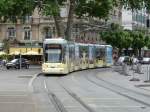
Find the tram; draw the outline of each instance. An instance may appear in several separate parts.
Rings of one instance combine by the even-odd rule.
[[[89,44],[85,44],[81,43],[70,42],[64,39],[60,38],[54,39],[45,39],[43,45],[43,55],[42,72],[45,74],[67,74],[74,71],[87,69],[91,68],[104,67],[108,67],[112,66],[113,61],[112,60],[112,46],[108,45]]]

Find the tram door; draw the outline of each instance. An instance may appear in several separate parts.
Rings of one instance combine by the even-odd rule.
[[[106,66],[111,66],[113,64],[112,53],[112,47],[110,46],[106,46],[106,60],[105,58],[106,62]]]
[[[95,64],[94,66],[94,61],[95,53],[94,55],[95,52],[94,45],[90,44],[89,47],[89,59],[88,57],[89,61],[88,59],[89,63],[89,68],[94,68]]]
[[[85,69],[88,68],[89,64],[88,66],[88,45],[84,44],[80,44],[79,46],[79,50],[80,62],[80,67],[81,69]]]
[[[75,61],[75,45],[73,44],[69,44],[68,48],[69,46],[69,66],[70,72],[74,71]]]
[[[75,43],[75,57],[74,68],[75,70],[79,70],[80,68],[80,63],[79,50],[79,44]]]

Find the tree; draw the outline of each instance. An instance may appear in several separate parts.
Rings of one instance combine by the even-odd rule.
[[[106,30],[108,31],[103,32],[99,35],[102,35],[100,36],[102,39],[103,40],[108,44],[112,45],[114,49],[115,48],[118,48],[119,50],[119,55],[121,55],[122,50],[124,47],[127,51],[129,47],[130,49],[133,39],[130,35],[130,31],[126,30],[123,30],[123,28],[117,24],[112,23],[110,26],[110,29]]]
[[[89,17],[90,17],[107,18],[110,10],[113,8],[113,2],[112,0],[108,0],[102,1],[96,0],[87,2],[87,0],[69,0],[69,10],[67,22],[65,33],[66,39],[69,40],[71,36],[72,29],[73,23],[73,19],[75,16],[74,17],[75,13],[78,18],[79,16],[79,18],[84,16]],[[58,9],[56,10],[55,10],[55,14],[57,14],[58,16],[60,9],[59,9],[60,7],[59,6],[63,5],[64,0],[57,0],[57,3],[56,0],[44,0],[47,1],[52,2],[50,3],[45,2],[43,3],[47,5],[44,5],[43,8],[44,12],[47,12],[44,14],[49,15],[54,15],[54,13],[50,13],[48,12],[53,12],[53,9]],[[62,18],[59,16],[58,18],[54,18],[55,21],[55,25],[60,29],[65,29],[60,25],[62,24],[56,24],[56,23],[60,22]],[[61,28],[59,28],[60,26]],[[47,7],[49,8],[46,8]],[[57,20],[59,21],[56,21]]]
[[[8,39],[4,39],[3,42],[4,43],[3,47],[5,52],[8,53],[9,51],[10,45],[10,41]]]
[[[17,19],[22,17],[23,16],[27,15],[28,14],[32,14],[33,10],[34,10],[35,6],[34,0],[1,0],[0,3],[0,7],[1,5],[0,10],[0,15],[3,22],[6,22],[8,20],[15,22],[16,22]]]
[[[130,10],[139,10],[143,8],[144,6],[144,4],[145,0],[120,0],[120,3],[126,8]]]
[[[62,19],[60,16],[60,8],[66,0],[38,0],[35,4],[35,1],[33,0],[1,0],[0,3],[0,4],[2,7],[0,9],[0,16],[4,18],[5,21],[10,19],[11,18],[15,19],[13,20],[15,21],[22,16],[27,15],[32,13],[37,6],[41,8],[43,11],[41,12],[45,12],[42,14],[48,15],[52,15],[54,18],[58,36],[64,35],[63,34],[61,30],[65,28],[62,27],[61,21],[62,23]],[[73,18],[75,14],[79,17],[88,15],[88,17],[107,18],[108,15],[110,11],[113,7],[113,0],[104,0],[106,1],[92,0],[89,1],[85,0],[69,0],[69,12],[67,22],[67,27],[65,33],[66,31],[66,38],[69,39],[71,35],[72,26],[73,22]]]
[[[64,37],[64,30],[63,32],[64,29],[62,21],[62,17],[60,15],[60,6],[63,5],[64,0],[58,0],[60,1],[54,0],[45,0],[40,4],[37,6],[42,9],[41,10],[41,11],[43,15],[49,16],[53,16],[54,22],[55,20],[55,25],[57,33],[57,36],[60,37]]]
[[[142,48],[147,44],[148,40],[147,36],[145,36],[145,34],[139,31],[133,31],[129,33],[131,34],[130,35],[133,39],[132,43],[132,47],[135,52],[133,53],[137,54],[138,51],[138,55],[141,56],[141,48]]]
[[[11,40],[9,39],[4,39],[3,41],[4,45],[3,46],[5,52],[8,53],[9,53],[9,49],[11,45],[18,45],[19,41],[16,39]]]
[[[65,35],[66,35],[66,39],[69,39],[71,35],[72,26],[73,22],[73,17],[79,17],[77,18],[84,17],[95,17],[101,19],[107,19],[110,12],[113,8],[114,7],[118,5],[121,5],[129,9],[135,10],[141,9],[143,6],[144,5],[148,7],[149,9],[149,4],[148,0],[69,0],[69,11],[66,28]],[[64,29],[64,28],[62,24],[62,19],[60,16],[60,9],[63,4],[66,0],[37,0],[36,4],[35,1],[36,0],[1,0],[0,3],[1,7],[0,8],[0,17],[4,18],[2,20],[4,21],[12,19],[15,21],[22,16],[32,14],[32,13],[36,7],[38,7],[42,9],[45,15],[50,15],[54,17],[56,27],[58,36],[61,36],[65,33],[61,30]],[[145,5],[144,3],[145,1]]]

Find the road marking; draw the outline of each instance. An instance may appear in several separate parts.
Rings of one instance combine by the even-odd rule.
[[[80,106],[63,106],[66,108],[80,108]]]
[[[48,90],[47,85],[45,79],[44,82],[44,87],[47,93],[48,93]]]
[[[98,107],[94,107],[97,108],[143,108],[145,106],[96,106]]]
[[[0,95],[0,97],[27,97],[29,95]]]
[[[32,86],[33,82],[39,74],[35,74],[30,80],[28,84],[28,90],[31,92],[33,92],[33,84]]]
[[[124,98],[86,98],[82,97],[83,100],[127,100]]]
[[[25,104],[28,105],[26,104],[35,105],[35,103],[22,102],[0,102],[0,104],[4,104],[2,103],[7,104]]]
[[[124,106],[120,105],[122,106],[113,106],[101,105],[101,106],[93,104],[87,104],[91,107],[96,108],[145,108],[145,106],[140,106],[136,105],[138,106],[134,105],[132,106],[133,105],[129,106],[128,105]]]

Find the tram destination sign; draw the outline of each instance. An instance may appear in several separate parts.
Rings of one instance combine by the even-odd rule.
[[[61,45],[59,44],[46,44],[46,47],[44,48],[49,49],[61,49]]]

